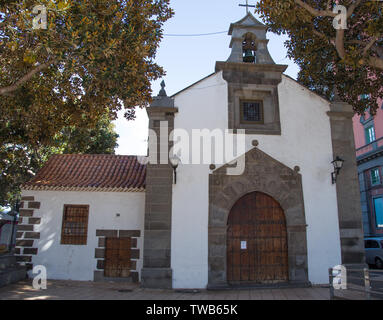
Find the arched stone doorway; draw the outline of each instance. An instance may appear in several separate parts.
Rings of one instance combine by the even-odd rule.
[[[288,281],[288,250],[286,220],[283,210],[279,203],[270,196],[260,192],[252,192],[240,198],[234,205],[229,214],[227,226],[227,282],[232,285],[275,283]]]
[[[288,257],[288,280],[289,284],[308,285],[307,237],[306,232],[307,227],[305,215],[304,201],[301,175],[299,173],[299,168],[292,169],[271,157],[256,147],[245,154],[245,172],[241,175],[228,175],[227,169],[231,166],[226,165],[214,171],[209,178],[209,216],[208,245],[208,275],[209,279],[208,288],[226,287],[228,283],[227,274],[227,228],[230,212],[238,200],[249,193],[260,192],[268,195],[278,202],[284,213],[286,222]]]

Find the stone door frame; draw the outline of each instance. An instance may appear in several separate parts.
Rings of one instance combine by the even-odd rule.
[[[274,159],[255,147],[245,155],[246,161],[246,168],[244,174],[240,176],[231,176],[226,174],[227,165],[215,170],[209,177],[209,213],[208,236],[208,287],[211,288],[228,286],[227,279],[227,223],[230,212],[235,203],[242,197],[249,193],[256,192],[262,192],[274,198],[281,206],[285,213],[288,238],[289,283],[305,285],[309,284],[308,277],[306,222],[303,197],[302,178],[297,167],[293,170]]]

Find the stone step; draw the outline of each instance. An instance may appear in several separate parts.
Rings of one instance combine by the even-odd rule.
[[[17,266],[16,257],[13,255],[1,255],[0,258],[0,271],[14,266]]]
[[[0,270],[0,287],[2,287],[8,285],[12,283],[15,283],[21,280],[23,280],[27,278],[27,272],[26,267],[20,266],[16,266],[2,270]]]

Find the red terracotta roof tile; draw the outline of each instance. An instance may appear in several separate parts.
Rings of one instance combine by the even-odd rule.
[[[136,156],[104,155],[54,155],[49,159],[45,165],[32,180],[23,185],[22,188],[28,190],[71,190],[104,191],[142,191],[145,189],[146,171],[146,165],[141,163]]]

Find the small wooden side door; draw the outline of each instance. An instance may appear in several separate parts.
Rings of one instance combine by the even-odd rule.
[[[120,278],[126,278],[130,276],[131,261],[131,238],[106,238],[105,263],[104,269],[104,273],[105,277]]]

